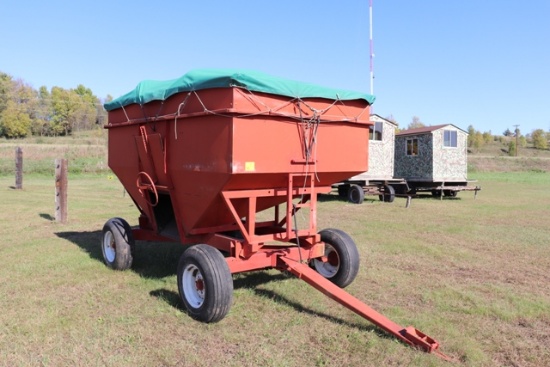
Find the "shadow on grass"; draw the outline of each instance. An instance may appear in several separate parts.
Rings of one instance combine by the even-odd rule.
[[[173,291],[165,289],[160,289],[156,290],[152,290],[149,294],[154,297],[165,302],[172,307],[181,311],[186,312],[186,310],[182,303],[180,299],[179,294]]]
[[[136,241],[132,269],[130,270],[145,278],[162,278],[176,275],[178,261],[185,249],[184,246],[178,243],[164,243]],[[93,259],[103,263],[103,258],[101,246],[102,231],[87,231],[83,232],[60,232],[54,233],[59,237],[69,241],[81,248],[85,252]]]
[[[317,196],[317,200],[320,202],[347,202],[347,199],[334,194],[318,194]]]
[[[187,247],[177,243],[136,241],[134,255],[133,264],[131,270],[142,277],[147,278],[159,279],[177,275],[177,266],[180,258]],[[59,237],[69,241],[79,247],[93,259],[103,263],[103,257],[101,246],[102,231],[69,232],[60,232],[54,233]],[[270,274],[264,271],[257,271],[248,273],[242,273],[235,276],[234,289],[245,288],[252,288],[262,284],[275,281],[280,281],[288,278],[287,275],[280,273]]]
[[[55,219],[56,218],[52,216],[52,215],[44,213],[40,213],[39,216],[44,219],[50,221],[54,221]]]
[[[361,324],[347,321],[322,312],[312,310],[298,303],[288,299],[273,291],[262,289],[255,289],[254,292],[258,295],[273,300],[274,302],[288,306],[294,309],[295,311],[323,318],[330,322],[339,324],[354,328],[366,332],[372,332],[382,338],[389,339],[393,339],[394,337],[372,324]]]
[[[284,273],[275,273],[271,271],[255,271],[236,275],[234,281],[234,289],[251,288],[258,296],[268,298],[278,303],[286,305],[297,311],[324,318],[331,322],[346,325],[367,332],[375,332],[379,337],[388,338],[394,338],[373,325],[367,324],[352,323],[330,315],[310,309],[298,303],[288,299],[273,291],[262,289],[257,287],[272,282],[284,281],[294,276]],[[179,258],[186,248],[179,243],[152,243],[137,241],[132,271],[146,278],[162,278],[176,275]],[[69,241],[78,246],[93,259],[103,263],[103,257],[101,249],[102,231],[90,231],[80,232],[70,231],[54,233],[59,237]],[[186,312],[178,293],[168,289],[158,289],[150,292],[150,295],[181,311]]]
[[[254,288],[260,285],[266,284],[270,282],[285,280],[292,277],[292,276],[283,273],[271,274],[266,271],[254,271],[254,272],[235,274],[233,285],[234,289],[247,288]],[[150,295],[165,302],[176,309],[186,312],[186,310],[182,303],[178,293],[171,290],[165,289],[164,288],[151,291]]]
[[[272,282],[276,282],[286,280],[294,277],[282,272],[275,273],[271,273],[267,271],[252,271],[254,272],[242,273],[238,274],[234,276],[234,289],[249,288],[254,289],[260,285],[263,285]]]
[[[363,332],[370,332],[376,334],[379,338],[394,339],[395,337],[387,333],[381,329],[365,320],[365,323],[360,323],[350,322],[340,318],[318,311],[313,310],[297,302],[291,300],[273,291],[259,288],[258,287],[264,284],[275,281],[281,281],[295,277],[286,273],[272,274],[266,271],[257,271],[244,274],[239,274],[234,281],[234,289],[245,288],[250,288],[258,297],[267,298],[276,303],[284,305],[292,309],[298,313],[304,313],[325,319],[330,322],[358,329]],[[166,303],[174,308],[183,312],[187,312],[181,300],[178,293],[171,290],[163,289],[159,289],[150,292],[150,295]],[[305,294],[303,299],[308,300]],[[314,293],[314,288],[310,290]]]
[[[347,199],[335,194],[318,194],[318,202],[339,202],[351,204]],[[441,200],[440,196],[434,196],[429,193],[424,194],[420,193],[415,195],[412,199],[413,201],[418,199],[425,200]],[[380,201],[379,197],[375,195],[365,195],[363,204],[371,203],[370,204]],[[463,198],[457,196],[453,197],[448,196],[444,196],[443,199],[445,201],[459,201]],[[406,200],[406,196],[399,196],[402,197]]]
[[[339,195],[335,194],[318,194],[317,199],[320,202],[335,202],[350,203],[347,198],[341,197]],[[364,198],[364,202],[372,202],[379,201],[379,200],[378,196],[370,195],[366,195]]]
[[[427,200],[448,201],[460,201],[462,197],[454,196],[456,197],[445,196],[444,195],[442,199],[440,196],[435,196],[429,193],[425,194],[418,194],[412,198],[413,201],[418,200]]]

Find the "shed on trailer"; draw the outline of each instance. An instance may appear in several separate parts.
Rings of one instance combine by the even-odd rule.
[[[396,182],[400,183],[403,181],[393,179],[394,167],[395,135],[398,124],[390,120],[383,118],[376,114],[371,114],[370,119],[371,125],[369,129],[368,162],[368,170],[356,176],[352,177],[337,185],[339,195],[346,198],[353,203],[362,203],[365,194],[378,195],[382,201],[393,202],[394,195],[393,188],[388,184]]]
[[[467,132],[451,124],[446,124],[405,130],[396,134],[395,141],[394,176],[404,178],[408,181],[420,180],[425,181],[441,181],[445,182],[456,181],[465,181],[467,177]]]
[[[370,127],[368,164],[369,170],[360,175],[367,180],[387,180],[393,178],[394,168],[394,152],[396,131],[398,124],[382,117],[376,114],[371,114],[370,121],[374,124]]]
[[[396,134],[395,143],[394,176],[406,179],[406,185],[395,185],[395,192],[410,195],[421,191],[430,192],[435,196],[446,196],[455,197],[459,191],[475,191],[476,196],[481,187],[468,185],[476,180],[467,180],[467,132],[451,124],[445,124],[402,131]]]

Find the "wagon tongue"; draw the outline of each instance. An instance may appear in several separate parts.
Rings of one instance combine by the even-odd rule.
[[[443,353],[439,350],[439,343],[434,339],[428,336],[412,326],[409,326],[401,331],[401,335],[403,335],[412,345],[425,351],[429,353],[435,354],[441,358],[448,361],[452,361],[453,359]]]
[[[405,343],[429,353],[432,353],[445,360],[452,361],[452,358],[439,351],[439,343],[435,340],[422,332],[411,326],[404,328],[378,312],[334,284],[309,267],[308,265],[280,255],[277,267],[281,271],[289,271],[321,292],[387,332],[393,335]]]

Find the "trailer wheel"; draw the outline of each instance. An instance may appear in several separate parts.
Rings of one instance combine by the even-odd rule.
[[[213,247],[204,244],[200,244],[189,247],[183,254],[180,259],[177,270],[178,278],[178,290],[181,298],[190,315],[195,319],[204,322],[218,322],[226,316],[232,304],[233,288],[233,283],[232,276],[227,263],[220,251]]]
[[[132,266],[133,258],[133,252],[135,243],[130,226],[123,218],[112,218],[107,221],[102,230],[102,253],[105,263],[109,268],[117,270],[124,270],[128,269]]]
[[[363,203],[364,199],[364,191],[362,187],[356,184],[352,184],[349,188],[348,193],[348,201],[355,204],[359,204]]]
[[[440,190],[435,189],[431,191],[432,196],[435,197],[441,197],[442,195],[442,191]]]
[[[359,269],[359,254],[356,245],[350,236],[341,230],[335,229],[325,229],[319,232],[321,239],[325,244],[325,251],[324,255],[326,262],[316,258],[312,262],[313,268],[321,275],[343,289],[354,281]]]
[[[379,195],[379,200],[384,202],[388,202],[390,203],[394,201],[395,197],[395,189],[390,185],[384,185],[383,187],[384,193]]]
[[[444,190],[443,192],[444,196],[452,197],[456,197],[458,193],[457,191],[451,190]]]

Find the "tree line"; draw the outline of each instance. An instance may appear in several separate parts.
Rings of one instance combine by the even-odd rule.
[[[62,136],[69,135],[74,131],[90,130],[97,126],[103,126],[107,121],[107,114],[103,107],[103,103],[113,99],[110,95],[102,101],[88,88],[80,84],[75,89],[66,89],[55,86],[48,90],[44,85],[37,90],[20,79],[15,79],[8,74],[0,71],[0,137],[15,138],[20,138],[32,135],[41,136]],[[492,140],[501,139],[505,137],[518,137],[518,139],[508,139],[514,143],[518,142],[524,147],[528,140],[536,149],[548,149],[550,137],[550,133],[538,128],[524,137],[517,128],[513,133],[508,128],[504,131],[503,136],[493,136],[491,132],[482,132],[475,130],[471,124],[468,128],[468,148],[478,149]],[[418,128],[427,126],[417,116],[413,116],[411,121],[406,129]],[[392,115],[385,118],[396,123]]]
[[[15,79],[7,73],[0,72],[0,137],[15,138],[20,138],[32,135],[43,136],[59,136],[70,135],[73,131],[90,130],[97,126],[102,126],[107,120],[107,114],[102,105],[102,101],[87,87],[80,85],[73,89],[66,89],[55,86],[48,90],[44,85],[37,90],[20,79]],[[110,96],[105,100],[111,100]]]
[[[469,125],[468,128],[468,149],[478,150],[493,141],[499,141],[504,144],[508,145],[508,151],[514,156],[517,146],[526,147],[528,142],[536,149],[548,149],[550,145],[550,131],[546,132],[542,129],[536,129],[524,136],[517,127],[513,132],[507,128],[502,135],[493,135],[491,131],[482,132]],[[427,126],[417,116],[413,116],[410,123],[407,126],[406,130],[425,127]],[[397,123],[392,114],[385,119]]]

